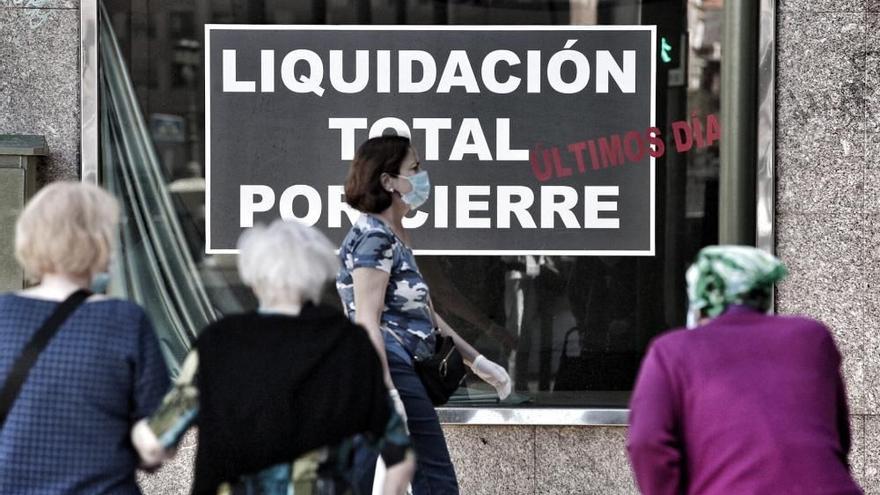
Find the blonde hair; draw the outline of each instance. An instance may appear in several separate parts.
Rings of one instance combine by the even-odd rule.
[[[261,303],[294,302],[318,302],[324,285],[336,276],[339,266],[333,244],[318,230],[295,221],[286,221],[278,219],[268,226],[258,225],[244,232],[239,239],[237,246],[239,250],[238,267],[241,280],[253,289]]]
[[[92,275],[105,269],[111,258],[119,216],[119,207],[116,198],[97,186],[75,182],[55,182],[40,190],[27,204],[16,221],[15,240],[15,256],[30,280],[37,281],[48,273],[60,273],[76,275]]]

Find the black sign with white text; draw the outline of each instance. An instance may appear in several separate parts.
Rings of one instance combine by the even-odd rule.
[[[280,217],[317,226],[338,243],[358,215],[343,202],[343,184],[356,147],[370,136],[393,132],[410,136],[432,181],[431,198],[404,224],[411,230],[417,254],[505,254],[654,255],[654,160],[662,143],[654,126],[655,31],[653,26],[482,26],[478,27],[434,26],[263,26],[207,25],[206,30],[207,252],[233,251],[241,229]]]

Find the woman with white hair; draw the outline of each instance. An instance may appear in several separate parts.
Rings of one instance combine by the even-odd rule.
[[[138,419],[148,416],[158,405],[170,382],[154,331],[144,311],[134,303],[92,295],[87,290],[96,274],[107,270],[120,211],[114,197],[97,187],[79,183],[53,183],[37,193],[18,217],[15,236],[15,256],[31,280],[39,284],[22,292],[0,295],[0,459],[0,494],[42,493],[140,494],[134,475],[139,459],[129,440],[129,430]]]
[[[193,492],[199,494],[241,493],[269,495],[295,493],[358,493],[351,483],[351,461],[355,446],[365,439],[391,466],[384,490],[388,494],[403,493],[410,479],[414,464],[403,419],[395,413],[383,381],[381,363],[365,331],[348,320],[338,309],[317,305],[324,285],[335,277],[338,267],[332,246],[323,234],[300,223],[277,220],[267,227],[257,226],[245,232],[238,241],[240,278],[256,293],[260,306],[257,312],[226,316],[205,329],[185,361],[181,373],[159,410],[133,430],[132,437],[146,464],[157,464],[180,440],[183,434],[193,423],[200,427]]]

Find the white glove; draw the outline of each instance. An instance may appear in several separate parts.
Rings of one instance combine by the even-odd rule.
[[[479,355],[471,364],[471,368],[474,373],[483,380],[495,388],[499,396],[500,400],[504,400],[510,395],[512,386],[510,378],[505,369],[499,365],[487,359],[483,355]]]

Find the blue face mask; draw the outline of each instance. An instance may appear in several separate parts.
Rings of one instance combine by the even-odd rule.
[[[96,294],[107,294],[108,287],[111,280],[111,275],[107,272],[99,272],[93,275],[92,282],[90,287],[90,291]]]
[[[426,202],[430,194],[431,187],[427,171],[422,171],[410,176],[398,176],[409,181],[412,187],[411,191],[401,194],[401,199],[414,210],[417,209]]]

